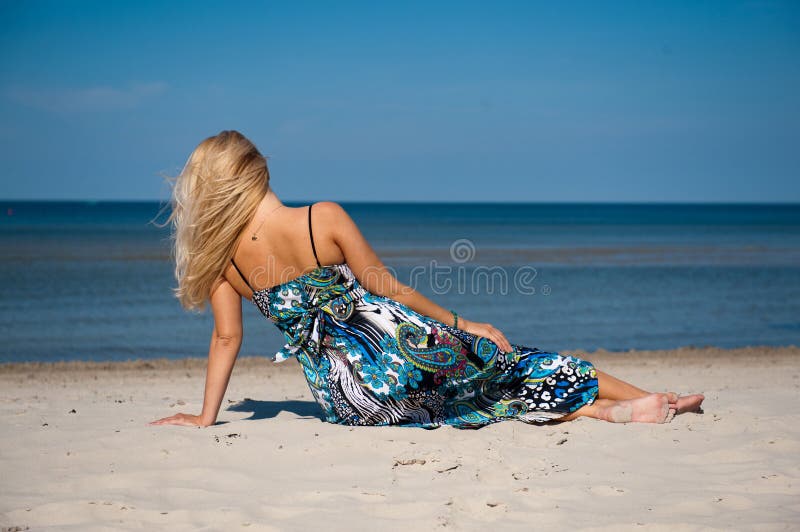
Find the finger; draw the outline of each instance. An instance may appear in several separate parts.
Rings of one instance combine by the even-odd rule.
[[[497,342],[503,349],[507,351],[512,349],[510,343],[505,336],[499,329],[493,328],[493,331],[498,341]]]
[[[156,423],[154,424],[161,425],[178,425],[183,426],[191,424],[189,423],[183,419],[179,418],[170,418]]]
[[[505,352],[509,352],[513,350],[510,344],[503,334],[499,330],[495,334],[495,343]]]
[[[163,418],[148,423],[154,425],[167,424],[173,421],[179,417],[176,415],[175,415]]]
[[[493,333],[490,333],[489,339],[496,345],[498,349],[503,350],[504,350],[502,343],[497,335]]]
[[[500,347],[501,345],[499,334],[495,331],[489,331],[489,336],[494,343]]]
[[[501,333],[500,332],[500,336],[502,343],[503,341],[504,350],[508,352],[513,351],[513,347],[505,336]]]
[[[500,334],[499,340],[499,344],[504,352],[510,352],[512,349],[509,342],[501,335]]]

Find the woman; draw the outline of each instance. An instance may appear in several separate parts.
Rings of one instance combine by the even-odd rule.
[[[214,424],[243,338],[241,298],[249,299],[283,331],[289,343],[276,355],[276,362],[295,356],[301,364],[312,394],[329,422],[353,425],[406,425],[431,428],[446,424],[462,428],[476,428],[509,418],[530,422],[565,421],[584,416],[615,422],[669,422],[676,413],[699,410],[703,395],[679,396],[674,393],[650,393],[595,369],[588,361],[510,343],[492,324],[474,322],[442,307],[397,280],[382,263],[347,213],[337,203],[325,202],[298,208],[285,207],[269,186],[267,162],[254,145],[237,131],[224,131],[203,141],[194,151],[174,185],[171,216],[177,281],[176,295],[186,309],[203,309],[210,300],[214,318],[202,412],[198,415],[179,413],[151,423],[206,426]]]

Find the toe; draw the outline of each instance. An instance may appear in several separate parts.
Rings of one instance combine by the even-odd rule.
[[[693,394],[695,395],[681,396],[676,404],[678,414],[689,412],[695,412],[702,411],[701,407],[704,397],[702,394]]]
[[[666,392],[665,395],[667,396],[669,404],[674,404],[678,402],[679,397],[677,393],[673,392]]]

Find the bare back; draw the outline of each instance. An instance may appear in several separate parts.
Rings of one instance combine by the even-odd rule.
[[[284,283],[311,271],[319,265],[338,264],[344,262],[344,255],[333,239],[331,228],[322,223],[324,219],[311,206],[293,207],[281,206],[271,215],[262,202],[252,220],[238,236],[232,263],[225,271],[225,278],[243,297],[250,299],[253,292]],[[257,239],[253,241],[252,234],[258,230]]]

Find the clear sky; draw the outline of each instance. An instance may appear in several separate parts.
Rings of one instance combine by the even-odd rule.
[[[0,2],[0,199],[166,199],[169,191],[159,174],[178,172],[197,142],[224,129],[237,129],[253,140],[269,159],[274,189],[284,200],[393,201],[800,201],[800,1],[534,2],[72,2]]]

